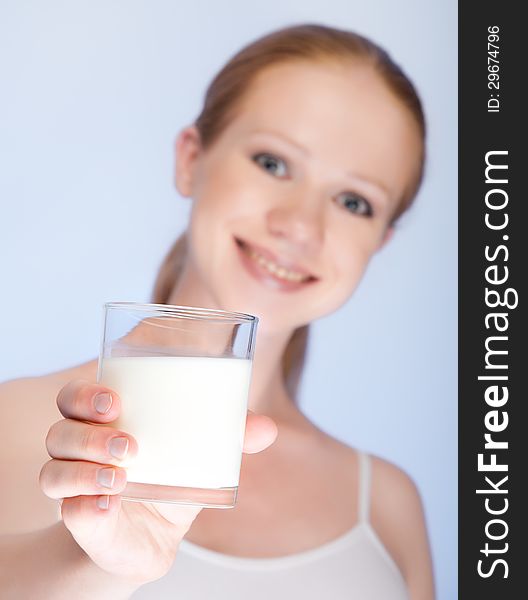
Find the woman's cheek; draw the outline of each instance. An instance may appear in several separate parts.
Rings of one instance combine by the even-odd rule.
[[[340,280],[344,295],[348,298],[354,291],[358,285],[365,271],[371,255],[371,253],[367,247],[355,246],[350,248],[340,256],[339,265]]]

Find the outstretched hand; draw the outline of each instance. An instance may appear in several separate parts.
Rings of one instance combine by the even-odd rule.
[[[82,380],[73,380],[62,388],[57,397],[57,405],[64,418],[51,426],[46,439],[46,446],[51,459],[43,467],[40,474],[40,485],[44,493],[51,498],[62,500],[61,510],[64,523],[78,544],[100,568],[128,582],[143,584],[163,576],[171,567],[181,540],[203,507],[171,504],[132,502],[121,502],[120,494],[126,486],[126,472],[122,462],[137,455],[138,445],[133,436],[124,431],[98,425],[111,423],[119,416],[121,408],[120,395],[107,387]],[[247,453],[258,453],[272,444],[278,433],[273,419],[248,411],[243,451]]]

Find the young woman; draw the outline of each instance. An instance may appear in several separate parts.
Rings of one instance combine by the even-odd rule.
[[[305,25],[278,30],[245,47],[226,64],[209,87],[201,115],[177,137],[175,181],[179,193],[193,202],[189,227],[167,255],[156,284],[152,301],[246,312],[260,317],[238,499],[235,509],[224,511],[158,504],[120,502],[127,475],[120,460],[137,452],[137,444],[130,434],[97,424],[112,422],[120,412],[120,399],[115,391],[96,384],[96,361],[44,377],[15,380],[0,386],[7,429],[0,442],[8,471],[3,475],[0,585],[14,598],[243,598],[349,598],[430,600],[434,597],[431,561],[420,495],[410,478],[394,464],[349,447],[324,433],[301,412],[295,402],[296,387],[301,373],[309,323],[338,309],[352,295],[373,255],[391,238],[397,218],[408,208],[421,182],[424,161],[425,126],[421,104],[411,83],[383,50],[356,34],[323,26]],[[57,522],[57,500],[61,501],[61,520]]]

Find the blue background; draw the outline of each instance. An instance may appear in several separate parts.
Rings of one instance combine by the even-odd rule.
[[[172,185],[173,141],[179,130],[197,117],[207,84],[222,65],[242,45],[275,28],[307,21],[358,30],[388,49],[416,83],[425,105],[429,128],[429,156],[425,181],[414,208],[402,219],[395,237],[375,258],[353,298],[336,313],[315,323],[302,388],[301,407],[319,426],[341,440],[393,461],[411,474],[422,493],[432,547],[439,600],[456,598],[457,526],[457,11],[455,1],[412,0],[359,2],[348,0],[269,0],[265,2],[195,0],[191,3],[168,1],[3,1],[0,5],[0,170],[1,380],[59,370],[98,355],[102,303],[111,300],[147,301],[161,258],[186,224],[190,202],[179,198]]]

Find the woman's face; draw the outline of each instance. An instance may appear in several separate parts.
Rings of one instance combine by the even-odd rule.
[[[194,296],[218,308],[252,313],[260,317],[259,329],[274,332],[290,330],[336,310],[353,294],[371,257],[391,235],[389,222],[400,199],[417,173],[421,148],[420,134],[414,119],[374,70],[361,62],[345,65],[297,62],[274,65],[259,73],[242,100],[235,117],[212,145],[203,152],[194,126],[182,131],[177,141],[176,183],[180,193],[193,199],[188,241],[187,284],[201,289]]]

